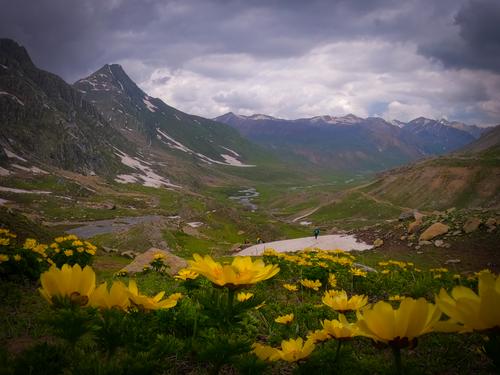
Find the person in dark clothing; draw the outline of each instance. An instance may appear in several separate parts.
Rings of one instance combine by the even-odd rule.
[[[317,240],[318,236],[320,232],[320,229],[319,228],[315,228],[313,233],[316,240]]]

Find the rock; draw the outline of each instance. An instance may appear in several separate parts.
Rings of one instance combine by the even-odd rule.
[[[407,239],[410,241],[414,240],[415,238],[415,234],[411,234]]]
[[[451,248],[451,244],[449,243],[445,243],[441,246],[444,248]]]
[[[376,248],[381,246],[385,243],[384,242],[382,239],[378,238],[373,242],[373,247]]]
[[[430,241],[424,240],[420,240],[422,241],[419,241],[418,245],[421,246],[433,245],[432,244],[432,242]]]
[[[446,210],[447,215],[448,214],[449,214],[455,211],[457,209],[454,207],[452,207]]]
[[[471,217],[469,218],[468,218],[463,227],[463,231],[466,233],[471,233],[477,230],[482,222],[481,219],[480,219],[476,217]]]
[[[402,241],[405,241],[407,238],[407,236],[404,236],[404,235],[400,237],[401,242]]]
[[[422,220],[425,216],[425,215],[417,211],[414,212],[414,217],[416,221],[422,221]]]
[[[133,259],[135,258],[136,254],[136,253],[130,250],[128,251],[121,252],[121,255],[125,257],[127,257]]]
[[[408,247],[412,247],[413,245],[414,244],[410,242],[408,243],[407,244]]]
[[[376,273],[379,272],[375,269],[366,265],[358,263],[353,263],[353,267],[354,266],[368,272],[372,272]]]
[[[418,250],[422,247],[419,245],[418,245],[414,247],[416,248],[414,249]],[[422,252],[416,252],[419,253],[424,253]]]
[[[417,251],[417,254],[424,254],[424,252],[422,251]]]
[[[245,232],[246,231],[240,230],[236,233],[239,235],[243,235]]]
[[[102,246],[102,249],[107,253],[118,253],[119,251],[119,250],[115,248],[105,247],[107,246]]]
[[[461,233],[461,230],[457,230],[453,232],[452,231],[451,236],[456,236],[461,235],[462,231]]]
[[[461,262],[461,260],[459,259],[450,259],[446,261],[445,260],[445,264],[456,264]]]
[[[434,246],[438,247],[442,247],[444,245],[444,241],[442,240],[435,240],[434,242]]]
[[[449,228],[448,225],[446,225],[440,222],[438,222],[433,224],[429,227],[420,235],[419,240],[422,241],[434,239],[434,238],[444,234],[448,232]]]
[[[134,274],[140,272],[142,272],[145,265],[149,265],[153,259],[155,255],[159,253],[164,255],[164,263],[168,265],[166,272],[171,275],[177,274],[179,270],[186,267],[187,263],[184,259],[177,256],[173,254],[169,251],[156,248],[150,248],[145,252],[139,255],[128,265],[121,270],[130,274]]]
[[[412,234],[418,232],[421,227],[422,223],[422,221],[420,220],[415,220],[415,221],[409,224],[408,227],[407,232],[408,234]]]
[[[401,213],[398,219],[399,221],[403,221],[407,220],[414,219],[414,211],[408,211]]]
[[[496,218],[491,217],[486,220],[485,224],[488,229],[489,230],[493,231],[496,227],[496,224],[498,224]]]

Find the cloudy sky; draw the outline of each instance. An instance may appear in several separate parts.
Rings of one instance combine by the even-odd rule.
[[[500,0],[236,0],[0,0],[0,37],[11,37],[26,46],[36,64],[72,82],[91,73],[106,63],[119,63],[145,91],[186,112],[211,117],[231,111],[243,114],[263,113],[285,118],[309,117],[326,114],[338,116],[353,113],[359,116],[378,116],[406,121],[419,116],[450,119],[486,125],[500,124]]]

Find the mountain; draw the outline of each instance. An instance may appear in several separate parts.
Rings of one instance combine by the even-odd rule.
[[[231,127],[198,116],[190,115],[169,106],[159,99],[151,97],[139,88],[124,71],[120,65],[114,64],[110,65],[106,64],[99,70],[87,77],[76,82],[73,87],[81,93],[83,97],[94,105],[112,126],[134,142],[141,138],[143,143],[166,149],[170,151],[175,150],[178,155],[188,154],[191,159],[207,164],[227,165],[244,167],[250,164],[245,164],[245,160],[252,157],[253,146],[245,140]]]
[[[382,173],[376,181],[365,188],[370,194],[380,200],[392,202],[400,206],[431,210],[440,209],[446,209],[451,207],[484,208],[500,208],[500,125],[483,132],[480,138],[451,154],[433,158]]]
[[[468,126],[457,122],[450,123],[445,120],[435,120],[419,117],[407,123],[402,129],[401,135],[403,139],[417,147],[423,155],[438,155],[447,153],[458,149],[473,141],[479,137],[480,133],[476,136],[472,135],[480,132],[480,128],[475,127],[468,130],[463,130]]]
[[[329,170],[339,170],[359,172],[367,172],[380,171],[428,156],[450,152],[476,139],[471,133],[437,121],[422,118],[416,119],[406,124],[397,120],[389,122],[377,117],[361,118],[351,114],[342,117],[324,116],[287,120],[261,114],[249,116],[228,113],[214,119],[230,125],[237,129],[249,139],[275,151],[287,160],[294,160]]]
[[[186,114],[145,93],[133,82],[118,64],[105,65],[95,73],[70,85],[59,77],[36,67],[23,47],[8,39],[1,39],[0,47],[0,176],[22,173],[33,174],[49,174],[64,170],[86,175],[95,175],[120,183],[136,183],[152,187],[183,188],[211,184],[217,185],[230,183],[247,185],[256,179],[266,181],[275,178],[299,177],[270,153],[244,138],[231,126],[197,116]]]
[[[94,106],[85,100],[82,95],[56,75],[39,69],[34,65],[26,50],[15,42],[8,39],[0,39],[0,162],[5,168],[3,174],[8,174],[8,166],[18,170],[32,170],[40,173],[40,169],[34,165],[48,165],[85,174],[100,174],[108,176],[120,169],[119,159],[115,156],[110,145],[112,144],[126,151],[130,151],[133,147],[121,134],[110,127]]]

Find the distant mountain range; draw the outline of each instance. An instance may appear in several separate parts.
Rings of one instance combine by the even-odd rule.
[[[240,131],[242,135],[255,142],[276,152],[286,159],[319,165],[335,170],[364,171],[379,171],[429,156],[444,154],[455,150],[477,139],[485,129],[456,122],[449,122],[445,120],[433,120],[420,117],[407,123],[396,120],[389,122],[377,117],[360,118],[352,114],[340,117],[324,116],[287,120],[260,114],[245,116],[228,113],[214,119],[232,126]]]
[[[327,169],[370,172],[382,170],[433,155],[444,154],[458,149],[478,138],[485,129],[475,126],[470,126],[462,123],[428,119],[420,117],[407,123],[396,120],[389,122],[377,117],[361,118],[351,114],[342,117],[324,116],[287,120],[261,114],[246,116],[229,113],[213,119],[233,126],[249,139],[278,153],[288,160],[294,159]]]

